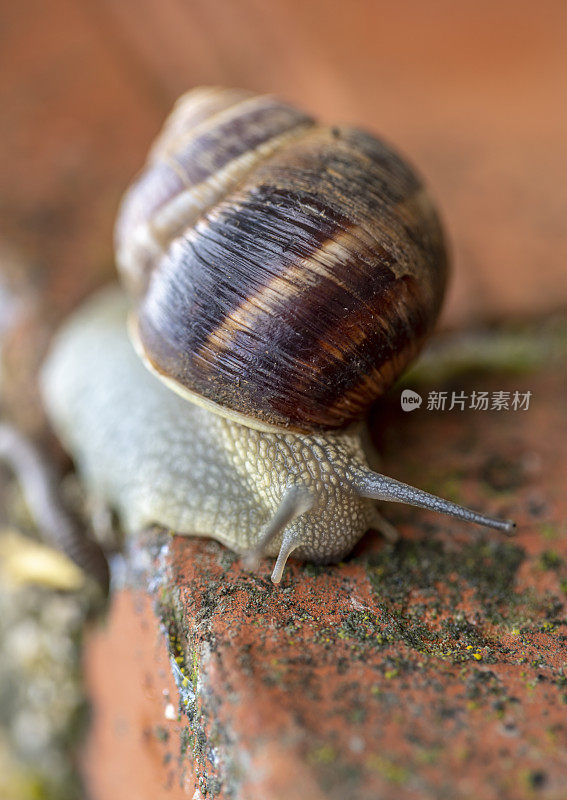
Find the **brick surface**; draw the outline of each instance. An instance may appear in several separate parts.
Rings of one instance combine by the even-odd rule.
[[[89,632],[85,665],[85,681],[94,703],[88,742],[82,757],[84,778],[91,800],[107,800],[134,797],[138,800],[176,800],[187,797],[186,788],[195,786],[190,759],[179,762],[183,726],[178,719],[177,688],[173,680],[167,651],[163,644],[163,636],[146,591],[130,590],[115,593],[107,621]]]
[[[567,591],[566,450],[557,443],[565,433],[566,374],[552,368],[535,374],[498,378],[482,375],[482,389],[534,392],[528,412],[400,412],[393,401],[385,407],[376,431],[386,472],[490,512],[514,517],[520,526],[514,538],[483,532],[421,511],[384,504],[385,511],[403,535],[399,543],[389,546],[371,532],[343,564],[321,568],[291,562],[279,589],[270,584],[268,559],[251,575],[227,549],[214,543],[176,537],[161,551],[152,574],[162,576],[153,598],[175,661],[183,715],[190,734],[187,758],[194,766],[200,797],[257,799],[304,798],[515,798],[563,798],[567,779],[565,707],[567,700],[567,627],[564,598]],[[478,389],[478,376],[459,381],[459,390]]]
[[[564,368],[552,367],[518,378],[459,379],[456,389],[531,389],[534,395],[528,414],[398,412],[395,399],[383,407],[374,433],[385,460],[384,472],[485,510],[515,517],[521,524],[514,540],[483,534],[418,511],[389,507],[386,512],[403,534],[399,545],[387,546],[371,533],[344,564],[320,569],[291,563],[279,591],[269,583],[269,563],[250,575],[226,549],[215,543],[173,539],[154,567],[162,582],[149,603],[142,593],[117,595],[106,626],[93,636],[84,656],[95,716],[83,767],[95,800],[129,797],[310,798],[565,797],[565,756],[567,535],[564,498],[567,389]],[[55,323],[93,287],[113,276],[111,231],[120,195],[177,94],[198,83],[222,83],[278,92],[324,117],[369,126],[400,146],[424,172],[444,213],[454,255],[455,273],[443,322],[460,327],[476,320],[529,316],[566,307],[567,197],[563,176],[567,162],[567,106],[563,101],[567,63],[567,6],[561,0],[454,3],[449,0],[382,8],[368,0],[355,3],[292,0],[223,2],[172,0],[82,2],[22,0],[0,8],[3,38],[0,56],[2,268],[8,273],[4,243],[25,256],[16,271],[33,297],[32,310],[4,345],[3,406],[30,430],[42,427],[33,376]],[[180,682],[181,720],[164,720],[165,707],[175,699],[174,673]]]

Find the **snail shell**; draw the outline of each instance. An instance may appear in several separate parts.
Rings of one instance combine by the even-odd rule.
[[[83,476],[89,495],[118,512],[122,526],[131,533],[155,523],[181,534],[213,537],[252,559],[278,554],[271,579],[279,583],[288,555],[325,562],[340,559],[371,525],[392,537],[392,529],[375,510],[375,500],[406,503],[507,532],[514,523],[477,513],[369,469],[362,426],[348,426],[388,387],[416,353],[438,314],[446,279],[446,257],[438,218],[417,176],[389,147],[362,131],[327,127],[271,97],[224,89],[200,89],[183,97],[154,147],[147,166],[124,200],[116,230],[118,262],[135,302],[130,331],[138,352],[163,383],[145,371],[127,338],[125,293],[112,291],[88,302],[62,329],[42,370],[42,390],[49,416]],[[162,383],[193,401],[185,402]]]
[[[389,146],[365,132],[347,127],[329,127],[270,96],[217,88],[195,90],[182,97],[151,152],[147,165],[124,198],[116,229],[117,258],[122,277],[136,299],[132,327],[134,338],[148,365],[176,391],[220,413],[259,429],[307,432],[342,427],[362,416],[375,399],[387,390],[418,352],[437,316],[446,284],[447,260],[439,219],[416,173]]]

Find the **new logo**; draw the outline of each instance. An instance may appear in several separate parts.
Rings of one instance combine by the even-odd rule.
[[[421,406],[422,402],[422,398],[419,394],[414,391],[409,389],[404,389],[401,395],[401,406],[403,410],[407,412],[412,411],[417,409]]]

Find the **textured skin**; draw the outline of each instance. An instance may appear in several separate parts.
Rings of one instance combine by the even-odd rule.
[[[308,435],[258,432],[181,399],[141,365],[126,335],[126,302],[122,293],[113,289],[99,294],[68,321],[56,339],[42,375],[42,388],[46,406],[57,432],[76,461],[90,493],[117,511],[124,529],[133,533],[155,522],[182,535],[200,535],[218,540],[240,553],[256,545],[262,527],[275,513],[288,487],[299,484],[308,487],[316,499],[314,506],[285,529],[302,543],[294,553],[296,557],[325,562],[340,559],[378,518],[373,501],[359,497],[350,486],[353,475],[364,473],[366,462],[358,434],[349,432]],[[282,540],[281,534],[268,547],[267,554],[276,556]]]

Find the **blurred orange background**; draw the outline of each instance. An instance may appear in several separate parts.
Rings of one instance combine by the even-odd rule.
[[[473,2],[407,0],[393,4],[359,0],[127,0],[19,0],[18,4],[4,0],[0,9],[3,40],[0,56],[1,128],[2,133],[0,207],[4,240],[32,262],[58,316],[90,289],[112,275],[112,226],[121,193],[143,161],[149,144],[178,94],[198,84],[219,84],[240,86],[279,94],[328,120],[364,125],[396,144],[424,173],[445,217],[456,268],[445,313],[445,324],[460,325],[481,319],[536,314],[567,304],[567,4],[564,0]]]

